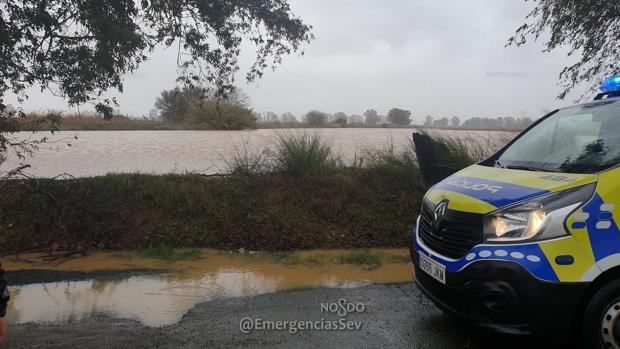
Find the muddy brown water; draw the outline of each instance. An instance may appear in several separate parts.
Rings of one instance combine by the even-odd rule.
[[[373,250],[374,252],[391,258],[379,267],[371,270],[361,266],[339,264],[333,262],[336,257],[349,252],[345,251],[305,251],[296,253],[302,262],[293,265],[277,262],[268,256],[241,254],[211,250],[202,250],[199,258],[174,262],[168,262],[145,258],[136,253],[128,252],[98,253],[59,264],[23,262],[37,256],[20,256],[21,262],[12,257],[3,259],[3,266],[8,270],[41,269],[63,271],[79,271],[145,269],[170,270],[164,274],[137,276],[106,280],[91,279],[78,281],[52,282],[11,287],[12,297],[7,311],[10,323],[65,323],[79,320],[95,314],[104,314],[119,318],[130,318],[152,327],[170,325],[179,321],[186,312],[200,302],[216,299],[249,296],[285,290],[319,287],[349,288],[374,283],[398,283],[411,281],[412,265],[406,262],[408,251],[399,249]]]
[[[0,172],[15,168],[21,163],[31,164],[31,168],[25,171],[29,175],[39,177],[54,177],[65,173],[77,177],[84,177],[118,173],[136,172],[147,173],[174,173],[193,172],[210,174],[227,172],[227,164],[238,152],[252,155],[259,154],[266,150],[273,149],[279,135],[302,132],[312,133],[317,132],[323,139],[331,144],[334,150],[345,162],[350,163],[362,157],[365,149],[384,148],[392,145],[397,149],[401,148],[410,141],[413,129],[346,128],[344,129],[262,129],[250,131],[68,131],[58,132],[52,135],[48,132],[21,132],[9,137],[16,140],[49,138],[49,143],[41,145],[33,155],[22,161],[16,158],[14,154],[9,153],[8,161],[0,166]],[[465,131],[435,130],[439,134],[453,136],[463,136],[479,138],[483,144],[497,142],[501,143],[512,137],[514,133],[492,131]]]

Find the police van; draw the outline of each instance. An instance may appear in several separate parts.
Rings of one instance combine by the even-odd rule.
[[[574,338],[579,333],[584,348],[620,348],[620,232],[616,219],[620,219],[620,75],[603,82],[600,93],[593,102],[557,110],[543,117],[490,158],[456,173],[432,187],[424,197],[421,212],[414,229],[411,249],[416,284],[441,310],[469,320],[482,328],[501,333],[535,335],[560,339]]]

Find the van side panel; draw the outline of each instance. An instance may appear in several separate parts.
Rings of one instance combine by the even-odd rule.
[[[603,271],[620,265],[620,230],[617,223],[620,219],[620,168],[617,168],[600,174],[599,183],[597,190],[597,197],[595,197],[593,207],[584,207],[584,211],[589,209],[590,220],[587,223],[591,247],[598,266]]]

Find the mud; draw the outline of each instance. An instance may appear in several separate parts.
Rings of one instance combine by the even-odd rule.
[[[11,326],[6,348],[28,348],[35,347],[58,348],[80,347],[85,348],[172,348],[238,347],[257,348],[267,347],[324,348],[331,347],[354,348],[431,348],[436,349],[459,348],[530,348],[541,347],[552,349],[553,345],[512,337],[490,337],[470,332],[467,326],[444,315],[431,304],[412,284],[396,285],[372,285],[349,289],[319,288],[315,289],[279,292],[257,296],[215,300],[199,304],[187,313],[179,323],[159,328],[145,326],[136,321],[116,319],[104,316],[97,316],[62,325],[28,324]],[[360,331],[302,331],[292,334],[286,331],[256,331],[246,334],[239,331],[239,321],[245,317],[273,320],[300,320],[337,319],[338,315],[321,313],[320,302],[335,302],[342,298],[350,302],[359,302],[365,305],[365,312],[347,315],[347,319],[362,322],[363,326]]]
[[[96,280],[103,281],[110,280],[110,281],[128,278],[134,276],[142,276],[162,274],[168,271],[164,269],[132,269],[118,270],[112,269],[89,271],[69,271],[55,270],[34,269],[30,270],[24,270],[6,271],[7,282],[13,287],[32,284],[51,283],[66,281]]]
[[[335,262],[344,251],[309,251],[296,253],[294,258],[232,253],[204,250],[197,259],[170,262],[150,259],[128,252],[100,253],[83,258],[54,264],[37,262],[36,256],[21,256],[20,260],[2,259],[14,292],[9,310],[10,332],[6,348],[65,348],[72,347],[95,348],[130,348],[279,347],[315,348],[332,347],[355,348],[378,347],[401,348],[540,348],[552,349],[558,346],[528,338],[493,336],[473,331],[465,324],[445,316],[413,285],[411,278],[412,264],[403,262],[407,252],[402,250],[380,250],[386,262],[372,270],[360,265],[343,265]],[[273,321],[336,321],[343,319],[337,314],[324,311],[321,305],[343,301],[363,305],[363,311],[348,313],[344,320],[360,323],[360,330],[300,330],[295,333],[285,330],[257,330],[242,332],[238,324],[245,318]]]
[[[199,303],[212,300],[256,295],[286,290],[320,287],[348,288],[375,283],[411,282],[412,265],[404,260],[406,252],[399,250],[378,250],[373,252],[388,262],[369,271],[368,267],[333,262],[348,251],[307,251],[279,256],[231,253],[212,250],[202,250],[198,258],[178,261],[166,261],[156,260],[131,253],[101,253],[55,265],[37,261],[36,256],[23,256],[18,260],[7,259],[4,264],[10,272],[8,277],[12,295],[8,310],[8,317],[11,323],[68,323],[99,315],[106,315],[121,319],[134,319],[147,326],[160,327],[177,323],[187,311]],[[22,269],[33,266],[50,269],[29,270]],[[32,284],[38,277],[40,282]]]

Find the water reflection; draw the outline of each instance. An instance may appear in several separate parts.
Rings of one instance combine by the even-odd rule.
[[[31,322],[69,322],[79,320],[91,314],[102,313],[124,318],[135,319],[149,326],[159,326],[172,324],[180,320],[184,313],[199,302],[215,298],[244,296],[277,291],[279,287],[279,281],[254,272],[239,270],[223,270],[215,274],[208,274],[196,279],[180,279],[172,275],[160,276],[131,277],[125,280],[107,281],[82,281],[26,285],[13,290],[13,298],[9,310],[9,321],[18,323]]]
[[[255,295],[288,289],[321,286],[330,287],[356,287],[373,282],[406,282],[411,280],[411,266],[407,263],[386,264],[376,270],[365,270],[359,267],[343,265],[315,266],[305,265],[288,266],[275,263],[266,263],[252,259],[234,258],[211,253],[207,258],[175,264],[172,271],[165,274],[137,276],[113,280],[93,280],[36,284],[19,286],[12,289],[12,297],[8,311],[9,320],[13,323],[40,322],[62,323],[80,320],[93,314],[104,314],[122,318],[134,319],[148,326],[163,326],[177,323],[186,312],[198,303],[214,299]],[[97,258],[105,265],[111,265],[112,258],[105,256]],[[117,258],[116,264],[126,264],[124,258]],[[134,265],[140,265],[140,261],[133,260]]]

